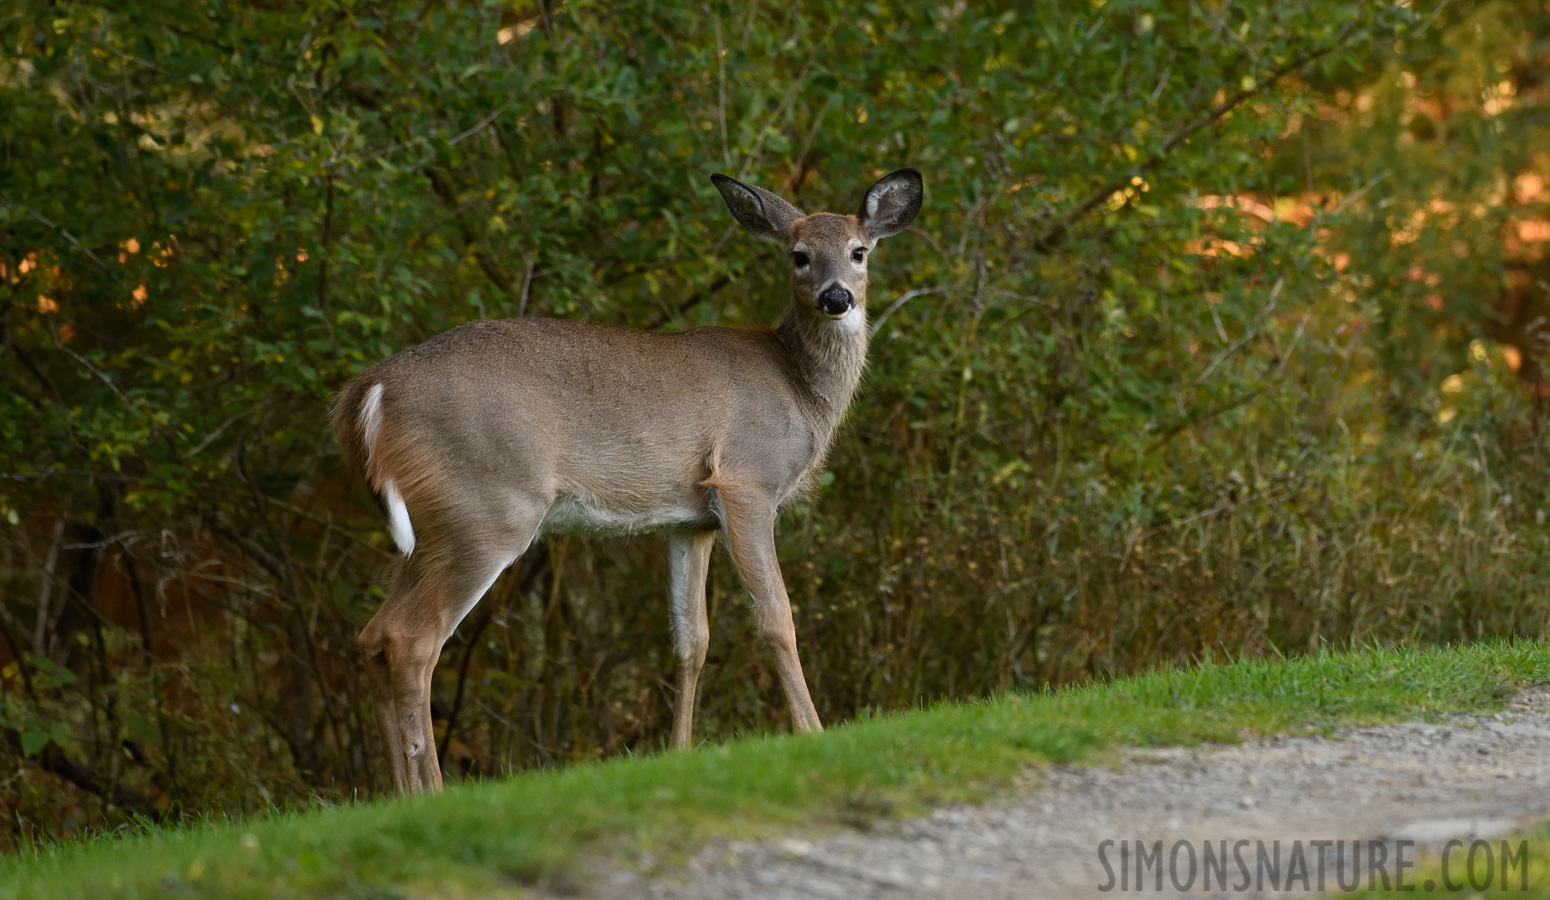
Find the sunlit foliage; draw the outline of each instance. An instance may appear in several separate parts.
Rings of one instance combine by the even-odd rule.
[[[0,795],[11,839],[207,809],[252,809],[372,789],[377,748],[352,640],[378,600],[391,546],[365,492],[347,483],[324,425],[331,391],[373,362],[469,318],[545,314],[662,329],[774,320],[784,300],[784,264],[734,226],[706,177],[718,170],[782,192],[803,208],[849,210],[873,178],[904,164],[926,173],[927,205],[915,228],[883,245],[874,264],[872,367],[816,497],[782,522],[782,555],[810,685],[826,719],[1207,656],[1248,655],[1364,640],[1439,640],[1543,630],[1545,587],[1542,308],[1550,171],[1541,122],[1549,15],[1536,3],[1453,4],[1445,10],[1353,0],[1240,4],[1127,0],[1040,4],[563,3],[135,3],[0,6],[0,743]],[[653,540],[595,544],[549,540],[499,583],[443,653],[435,710],[449,769],[476,774],[661,746],[672,697],[661,547]],[[719,556],[712,572],[713,647],[702,690],[703,735],[783,726],[782,704],[731,573]]]

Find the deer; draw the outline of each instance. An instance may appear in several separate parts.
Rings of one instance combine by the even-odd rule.
[[[920,172],[902,168],[871,185],[855,214],[804,213],[776,194],[717,173],[710,177],[736,221],[756,237],[780,244],[790,264],[790,302],[778,327],[703,327],[667,333],[540,317],[468,322],[380,362],[347,384],[337,397],[331,420],[347,468],[375,494],[400,557],[389,594],[358,637],[382,745],[398,794],[439,792],[443,784],[431,719],[431,677],[443,646],[500,575],[544,533],[604,536],[664,532],[668,551],[670,624],[678,672],[670,750],[690,749],[698,681],[710,645],[705,585],[715,539],[722,537],[751,600],[758,632],[773,658],[795,732],[823,730],[800,664],[793,615],[776,554],[776,519],[782,509],[807,494],[863,375],[869,338],[866,311],[869,260],[876,243],[905,229],[921,209],[924,193]]]

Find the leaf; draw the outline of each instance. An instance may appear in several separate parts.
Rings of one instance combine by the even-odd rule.
[[[39,753],[52,741],[48,732],[43,730],[24,729],[20,735],[22,753],[26,757],[34,757]]]

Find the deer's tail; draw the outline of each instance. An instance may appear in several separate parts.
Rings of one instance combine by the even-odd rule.
[[[366,482],[380,502],[388,519],[389,530],[395,543],[406,556],[412,554],[416,541],[408,510],[395,479],[383,469],[377,447],[383,421],[383,384],[364,377],[351,381],[339,394],[332,413],[331,420],[346,466],[352,474]]]

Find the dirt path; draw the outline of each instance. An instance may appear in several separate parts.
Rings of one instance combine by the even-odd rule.
[[[1271,738],[1239,746],[1126,752],[1121,768],[1052,767],[1035,774],[1001,803],[943,809],[926,818],[892,822],[870,832],[848,831],[811,841],[794,837],[768,842],[717,842],[697,853],[686,867],[649,876],[635,871],[613,871],[594,881],[587,892],[597,897],[702,900],[729,898],[1078,898],[1135,892],[1134,879],[1117,886],[1098,858],[1100,842],[1189,842],[1203,855],[1205,842],[1281,841],[1286,855],[1298,839],[1310,855],[1310,888],[1322,853],[1328,889],[1336,887],[1335,848],[1311,848],[1310,841],[1370,842],[1382,838],[1390,854],[1411,841],[1411,856],[1436,850],[1451,836],[1499,837],[1550,815],[1550,688],[1538,688],[1519,696],[1508,711],[1489,717],[1456,717],[1440,724],[1409,723],[1347,730],[1331,738]],[[1212,892],[1180,893],[1164,879],[1165,890],[1150,896],[1213,896]],[[1115,843],[1106,855],[1116,876],[1121,860]],[[1264,881],[1267,896],[1307,895],[1302,889],[1271,893]],[[1182,881],[1188,873],[1183,855],[1173,873]],[[1217,892],[1220,896],[1257,896],[1254,891]],[[1254,847],[1245,850],[1255,868]],[[1229,870],[1230,885],[1242,878]],[[1421,879],[1412,869],[1407,884]]]

